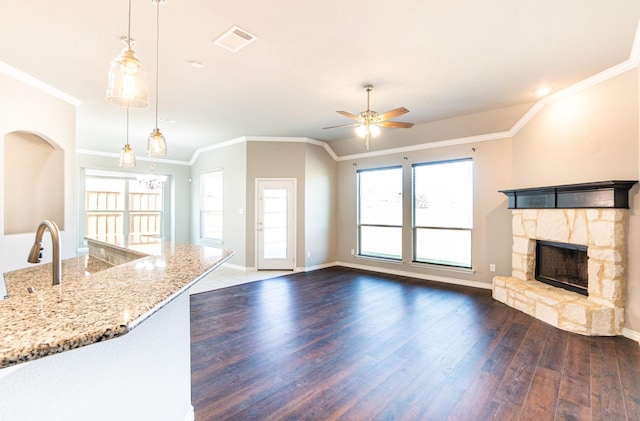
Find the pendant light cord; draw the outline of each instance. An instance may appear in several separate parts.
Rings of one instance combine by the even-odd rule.
[[[156,92],[155,111],[156,129],[158,129],[158,112],[159,90],[159,31],[159,20],[160,0],[154,0],[157,6],[156,27]]]
[[[132,4],[131,0],[129,0],[128,19],[128,30],[127,41],[128,49],[131,49],[131,35],[130,37],[131,29],[131,11],[132,9],[131,2]]]
[[[126,121],[126,144],[129,145],[129,107],[126,108],[127,111],[126,116],[127,116]]]

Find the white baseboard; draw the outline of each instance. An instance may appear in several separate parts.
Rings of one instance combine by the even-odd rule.
[[[195,414],[193,405],[189,405],[189,408],[183,419],[183,421],[195,421]]]
[[[633,340],[639,343],[640,346],[640,332],[635,331],[627,328],[623,328],[622,331],[623,336]]]
[[[454,278],[435,275],[430,275],[414,272],[370,266],[366,265],[343,262],[336,262],[335,265],[337,265],[351,268],[365,270],[382,273],[416,278],[428,281],[433,281],[465,286],[484,289],[492,289],[492,284],[482,282],[465,280]]]
[[[337,262],[330,262],[328,263],[324,263],[319,265],[309,266],[303,268],[304,272],[309,272],[311,271],[323,269],[331,267],[337,266],[340,264]]]

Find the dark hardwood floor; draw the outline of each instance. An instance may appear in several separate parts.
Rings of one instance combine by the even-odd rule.
[[[197,421],[216,420],[520,420],[640,420],[640,345],[625,337],[585,337],[561,331],[491,299],[490,291],[341,268],[329,268],[206,292],[191,296],[192,398]]]

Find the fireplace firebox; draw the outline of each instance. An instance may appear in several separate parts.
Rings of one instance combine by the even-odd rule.
[[[537,240],[536,245],[535,274],[535,279],[542,282],[587,296],[588,296],[588,265],[587,246],[547,241]]]

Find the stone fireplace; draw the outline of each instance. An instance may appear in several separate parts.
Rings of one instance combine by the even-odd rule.
[[[612,181],[574,185],[502,191],[508,196],[512,215],[513,244],[512,249],[512,275],[508,277],[494,277],[493,282],[493,298],[561,329],[585,335],[620,335],[624,321],[625,285],[626,227],[628,207],[628,191],[636,181]],[[579,291],[561,288],[550,282],[536,281],[536,241],[559,244],[580,250],[586,249],[586,268],[587,280]]]

